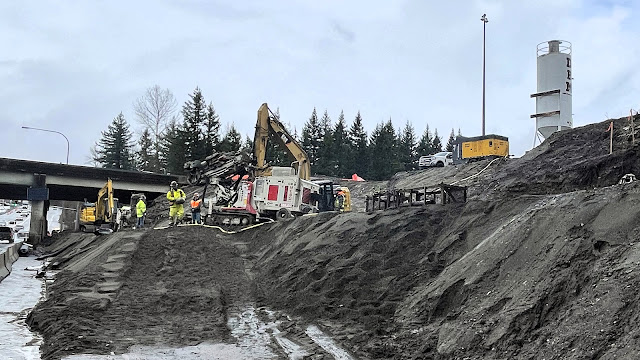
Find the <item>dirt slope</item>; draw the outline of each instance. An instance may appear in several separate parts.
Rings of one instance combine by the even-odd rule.
[[[632,171],[640,175],[638,151],[619,130],[615,135],[614,155],[608,155],[607,124],[601,123],[556,134],[541,147],[522,158],[496,162],[487,168],[487,163],[464,167],[462,175],[451,167],[445,170],[460,178],[474,171],[486,170],[469,181],[471,199],[466,205],[432,206],[370,214],[345,214],[329,219],[308,219],[274,226],[269,232],[256,234],[252,240],[259,248],[260,284],[265,284],[266,301],[312,319],[322,319],[363,357],[384,358],[637,358],[640,354],[637,341],[638,269],[640,255],[638,242],[639,188],[636,184],[615,185],[621,176]],[[394,178],[387,186],[400,188],[440,182],[427,170]],[[616,128],[623,130],[624,120],[616,120]]]
[[[607,122],[556,133],[522,158],[484,162],[399,174],[387,183],[348,183],[356,202],[375,188],[410,188],[446,182],[469,186],[469,200],[466,204],[430,205],[371,213],[321,214],[263,226],[237,235],[224,235],[210,229],[196,227],[116,234],[101,241],[77,235],[59,241],[50,250],[68,248],[53,260],[64,270],[50,289],[49,299],[36,307],[30,317],[31,324],[44,334],[46,359],[74,352],[121,353],[134,344],[192,345],[202,342],[232,341],[227,326],[230,306],[251,302],[293,315],[287,334],[316,358],[331,358],[304,338],[304,322],[318,324],[357,357],[400,359],[597,359],[640,358],[639,300],[640,228],[640,184],[616,185],[621,176],[630,172],[640,175],[639,147],[630,144],[624,130],[625,118],[616,121],[614,154],[608,155]],[[166,218],[161,199],[151,213]]]
[[[188,239],[175,229],[155,232],[121,232],[108,236],[80,235],[83,239],[67,239],[71,250],[58,256],[55,260],[68,259],[58,266],[64,268],[48,291],[48,300],[39,304],[29,319],[30,326],[44,334],[46,340],[42,348],[43,358],[48,359],[79,352],[96,353],[122,352],[134,344],[146,345],[150,344],[189,345],[208,340],[221,341],[228,337],[229,331],[226,327],[225,305],[235,297],[248,292],[249,281],[242,277],[244,270],[242,259],[234,255],[234,247],[215,242],[205,243]]]

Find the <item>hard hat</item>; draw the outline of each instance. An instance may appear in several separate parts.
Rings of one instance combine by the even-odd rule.
[[[144,200],[145,198],[146,200],[146,196],[145,195],[141,195],[140,198]]]
[[[178,185],[176,181],[172,181],[170,185],[172,187],[177,187]]]
[[[195,197],[199,197],[199,193],[195,193],[193,196]]]

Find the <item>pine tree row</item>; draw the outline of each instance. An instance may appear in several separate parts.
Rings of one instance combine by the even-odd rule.
[[[378,124],[369,136],[364,128],[361,114],[358,112],[350,127],[345,122],[344,112],[340,113],[337,122],[333,125],[327,110],[319,120],[315,107],[310,117],[303,127],[301,142],[310,160],[312,173],[338,177],[350,177],[355,173],[366,179],[375,180],[389,179],[396,172],[416,169],[419,157],[443,151],[442,139],[438,134],[437,128],[432,135],[428,125],[419,140],[415,132],[413,125],[407,121],[404,128],[396,130],[390,120]],[[452,128],[445,150],[452,152],[455,138],[454,130]]]
[[[247,135],[244,142],[232,123],[221,138],[220,134],[221,122],[212,103],[207,104],[201,91],[197,86],[178,114],[176,101],[171,91],[154,86],[133,104],[136,119],[143,127],[136,139],[122,113],[116,116],[106,130],[101,132],[102,136],[92,148],[90,161],[96,166],[108,168],[178,174],[183,173],[184,162],[203,159],[214,151],[236,151],[242,148],[251,152],[252,140]],[[366,179],[376,180],[389,179],[395,172],[416,169],[419,156],[436,153],[443,150],[442,138],[438,134],[437,128],[432,135],[428,124],[419,140],[411,123],[407,121],[404,128],[395,130],[391,120],[377,124],[369,136],[366,131],[359,111],[349,127],[342,111],[334,125],[326,109],[320,120],[314,107],[311,117],[305,123],[299,140],[309,157],[312,174],[339,177],[350,177],[355,173]],[[292,160],[285,151],[272,141],[267,149],[266,160],[273,165],[289,166]],[[455,135],[453,128],[444,150],[452,152]],[[297,132],[286,129],[298,140]],[[279,108],[274,113],[279,118]]]
[[[183,166],[185,162],[198,159],[203,159],[214,151],[238,151],[242,145],[241,136],[232,123],[221,138],[220,134],[221,122],[211,102],[207,105],[200,89],[196,88],[183,105],[180,113],[177,112],[177,103],[172,93],[168,90],[162,90],[158,85],[147,90],[146,94],[134,103],[134,111],[138,122],[142,125],[143,129],[136,139],[122,113],[115,117],[96,144],[92,147],[90,160],[94,165],[109,168],[179,174],[183,172]]]

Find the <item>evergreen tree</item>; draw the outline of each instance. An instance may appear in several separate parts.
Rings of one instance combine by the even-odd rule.
[[[407,121],[404,128],[398,134],[398,142],[399,146],[398,153],[398,159],[405,171],[406,170],[411,170],[415,169],[416,164],[415,164],[418,158],[417,153],[417,146],[415,132],[413,127],[409,121]]]
[[[369,176],[374,180],[388,180],[402,167],[398,159],[398,147],[396,141],[396,132],[390,118],[386,123],[381,123],[377,125],[371,136],[370,145],[371,152],[370,171]]]
[[[157,166],[160,160],[155,157],[156,153],[156,148],[149,128],[145,128],[140,137],[139,142],[139,149],[137,153],[137,166],[138,170],[149,171],[159,171],[159,168]]]
[[[182,129],[179,130],[179,136],[184,142],[185,154],[187,161],[204,159],[207,156],[206,151],[210,145],[207,141],[212,139],[207,139],[206,136],[211,134],[205,134],[209,121],[205,101],[200,89],[197,86],[193,93],[189,95],[190,99],[185,102],[182,109],[183,121]]]
[[[428,123],[418,144],[417,155],[420,156],[424,156],[434,154],[433,144],[433,140]]]
[[[326,109],[320,121],[321,136],[321,140],[318,151],[318,160],[316,169],[316,173],[318,173],[330,176],[335,176],[335,154],[333,150],[333,132],[331,119]]]
[[[317,115],[316,108],[314,107],[312,114],[308,121],[305,124],[302,131],[302,146],[308,156],[310,165],[312,169],[312,173],[315,172],[314,168],[318,163],[320,143],[322,137],[322,133]]]
[[[184,141],[182,137],[183,132],[179,127],[176,121],[172,120],[167,127],[164,134],[161,148],[162,148],[162,162],[167,165],[163,171],[172,174],[182,174],[184,171],[184,163],[187,161],[185,153],[186,150]]]
[[[333,137],[332,141],[333,145],[334,163],[334,175],[341,177],[350,177],[349,171],[353,164],[353,157],[351,153],[344,115],[344,111],[341,111],[333,131]]]
[[[457,136],[462,136],[462,134],[460,129],[459,127]]]
[[[455,138],[455,133],[453,128],[452,128],[448,141],[446,145],[445,150],[449,152],[453,152],[454,148]]]
[[[219,132],[221,124],[218,116],[212,103],[207,106],[204,134],[205,146],[204,144],[205,157],[213,153],[214,151],[219,149],[220,141]],[[238,132],[238,138],[240,135]],[[235,129],[232,127],[234,131]]]
[[[106,131],[101,131],[102,137],[96,144],[94,161],[100,163],[103,168],[131,170],[135,169],[134,149],[133,138],[132,134],[129,129],[129,126],[121,112],[112,122],[108,127]]]
[[[253,141],[247,134],[242,145],[241,150],[249,154],[252,154],[253,152]]]
[[[438,134],[437,128],[434,133],[434,136],[432,142],[432,147],[434,152],[436,153],[438,152],[442,152],[442,142],[441,138]]]
[[[273,166],[290,166],[295,159],[292,159],[288,152],[285,146],[280,143],[281,139],[276,138],[273,134],[270,134],[266,149],[265,160],[267,163]],[[279,106],[275,111],[273,115],[279,121],[281,120],[280,116]],[[290,124],[285,125],[282,121],[281,122],[284,128],[289,132]]]
[[[219,145],[219,151],[224,152],[235,152],[241,149],[242,143],[242,139],[240,134],[235,128],[233,124],[232,124],[227,131],[225,135]]]
[[[348,175],[355,173],[366,179],[369,177],[369,152],[368,135],[364,129],[360,112],[358,112],[348,132],[348,142],[354,163],[348,170]]]

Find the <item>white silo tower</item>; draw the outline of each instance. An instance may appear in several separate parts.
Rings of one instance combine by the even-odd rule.
[[[536,119],[536,131],[534,137],[534,147],[537,137],[547,138],[554,132],[572,128],[572,75],[571,42],[558,40],[551,40],[537,45],[537,92],[530,96],[536,99],[536,113],[530,117]]]

